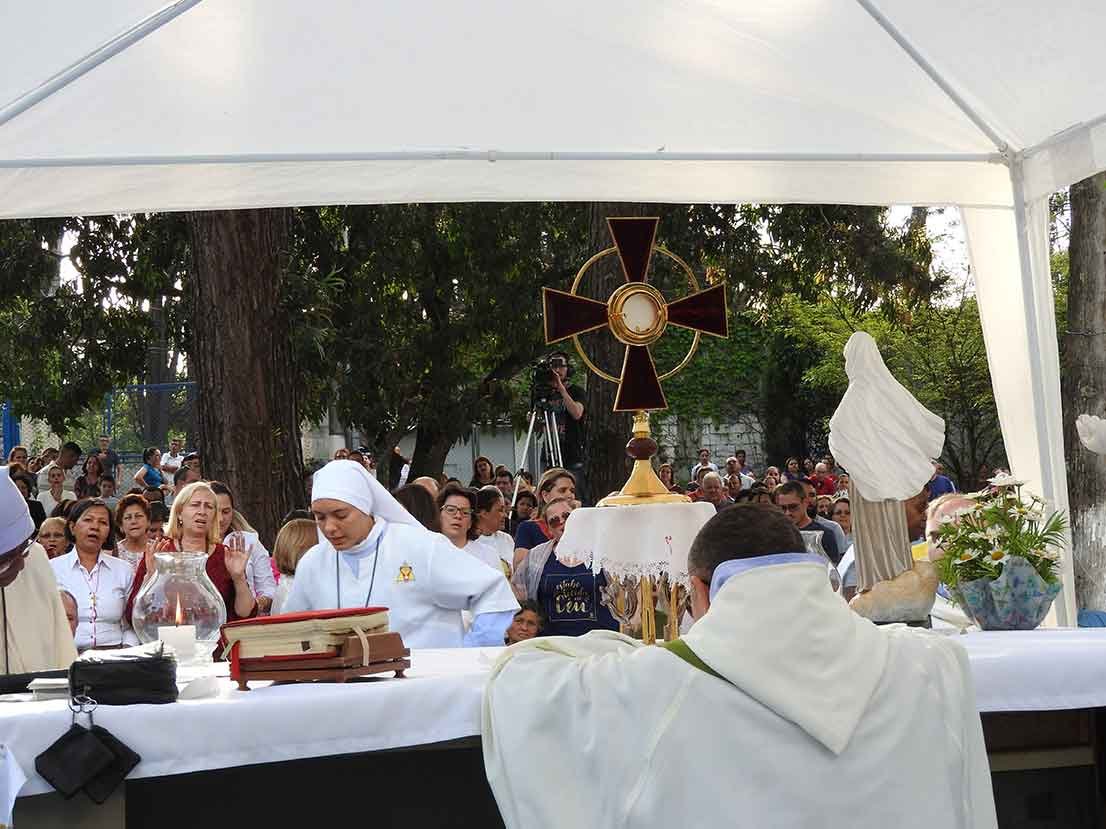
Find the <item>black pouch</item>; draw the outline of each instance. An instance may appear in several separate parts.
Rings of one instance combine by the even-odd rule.
[[[100,726],[93,724],[90,731],[113,755],[112,762],[84,785],[84,791],[93,802],[102,804],[141,760],[140,756],[108,731]]]
[[[104,651],[92,658],[82,658],[72,663],[69,670],[70,695],[74,698],[91,697],[100,705],[157,704],[175,702],[178,694],[176,680],[176,659],[164,654],[118,657],[112,655],[112,651]]]
[[[71,728],[35,759],[35,770],[68,800],[73,795],[113,763],[114,755],[98,736],[74,722]]]

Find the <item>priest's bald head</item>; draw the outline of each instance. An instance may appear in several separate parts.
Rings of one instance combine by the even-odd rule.
[[[740,504],[720,511],[701,528],[691,546],[688,557],[688,571],[690,576],[692,613],[697,620],[709,610],[712,594],[712,582],[719,567],[727,562],[777,554],[806,554],[806,549],[802,537],[792,521],[772,505],[756,504]]]
[[[4,466],[0,469],[0,587],[7,587],[12,583],[23,569],[29,541],[34,532],[34,525],[29,513],[26,501],[9,475],[10,467]]]

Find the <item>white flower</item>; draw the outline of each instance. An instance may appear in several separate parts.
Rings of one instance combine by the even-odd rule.
[[[969,506],[963,506],[953,510],[951,514],[954,518],[958,519],[966,515],[974,513],[977,509],[977,508],[974,504]]]
[[[942,525],[948,525],[956,522],[957,516],[953,514],[945,514],[940,517],[939,522]]]
[[[992,543],[998,540],[1001,536],[1003,532],[1001,527],[995,526],[989,526],[984,530],[983,534],[986,539]]]
[[[1005,472],[1001,472],[987,480],[991,485],[998,488],[1006,487],[1021,486],[1026,482],[1017,479]]]
[[[1004,564],[1008,556],[1004,550],[996,549],[987,555],[989,560],[992,564]]]

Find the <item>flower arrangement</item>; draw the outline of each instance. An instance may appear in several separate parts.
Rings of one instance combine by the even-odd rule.
[[[1057,510],[1046,516],[1046,502],[1034,495],[1022,496],[1022,482],[1002,473],[991,480],[992,489],[970,496],[972,503],[943,516],[936,536],[945,555],[935,562],[939,578],[949,587],[951,597],[984,629],[1031,629],[1040,623],[1061,587],[1059,576],[1059,551],[1064,539],[1067,519]]]

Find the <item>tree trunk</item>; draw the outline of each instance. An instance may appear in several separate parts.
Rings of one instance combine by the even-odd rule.
[[[451,432],[444,431],[440,428],[431,428],[421,424],[417,427],[415,448],[412,455],[410,472],[407,480],[412,481],[417,477],[426,476],[436,477],[443,472],[446,458],[450,449],[455,441]]]
[[[1063,343],[1063,364],[1061,372],[1064,432],[1078,607],[1106,610],[1106,553],[1102,541],[1106,533],[1106,459],[1082,446],[1075,428],[1075,420],[1082,412],[1106,417],[1106,173],[1102,173],[1071,186],[1070,278],[1067,310],[1068,322]]]
[[[624,448],[631,437],[632,414],[613,412],[616,390],[616,385],[593,374],[588,373],[585,399],[584,432],[586,436],[585,463],[586,490],[591,504],[611,493],[620,490],[628,478],[631,464]],[[607,217],[648,216],[649,206],[641,204],[594,203],[589,206],[589,255],[613,245],[606,221]],[[620,373],[625,347],[607,331],[581,336],[582,345],[596,364],[615,377]],[[616,256],[609,256],[588,271],[582,290],[586,295],[605,302],[612,292],[625,281]]]
[[[280,303],[289,221],[286,209],[201,212],[188,214],[194,270],[191,285],[193,305],[192,358],[199,387],[199,434],[205,478],[224,480],[235,494],[236,505],[270,548],[286,511],[305,506],[298,390],[290,345],[288,318]]]
[[[146,384],[162,384],[174,379],[172,366],[167,365],[168,349],[163,297],[158,296],[151,301],[149,315],[152,332],[147,347],[145,380]],[[145,390],[141,398],[142,428],[144,446],[167,447],[170,393],[164,389]]]

